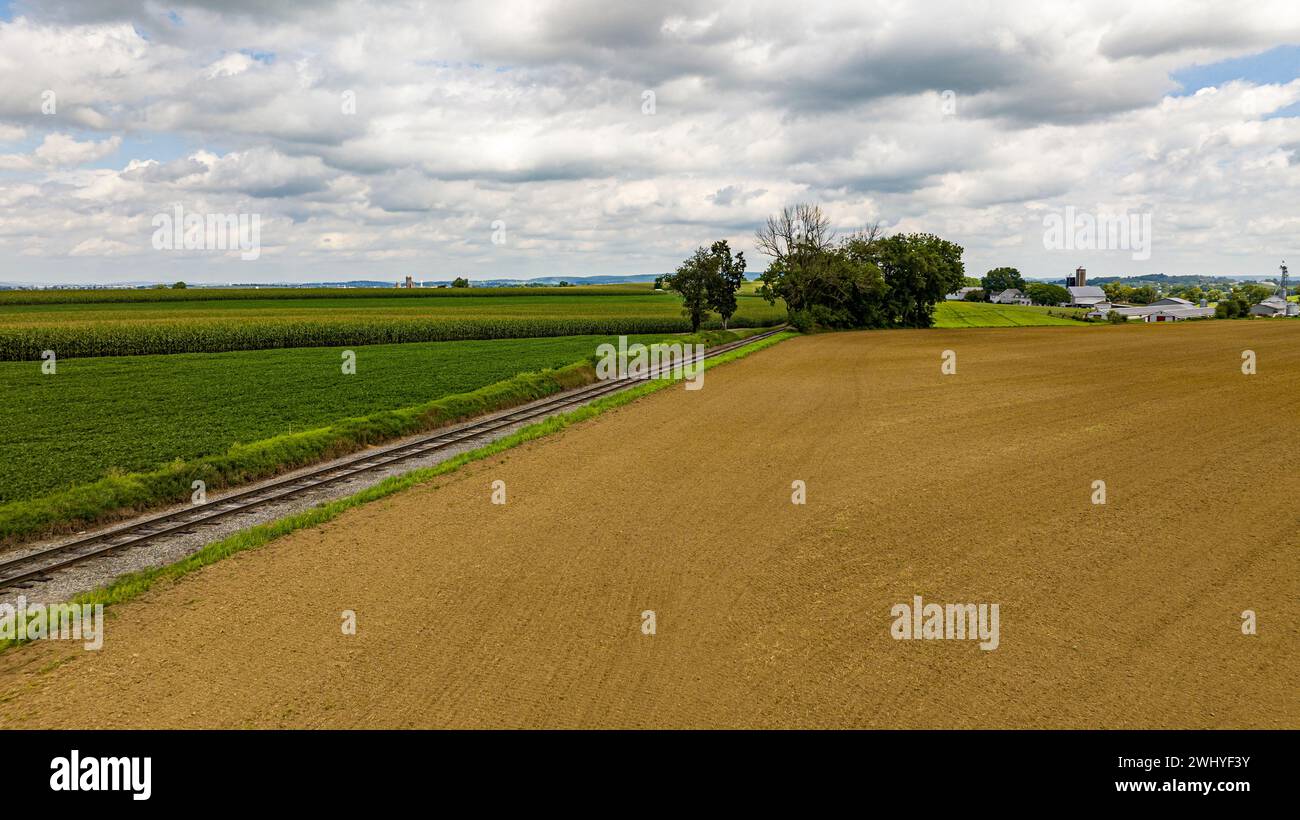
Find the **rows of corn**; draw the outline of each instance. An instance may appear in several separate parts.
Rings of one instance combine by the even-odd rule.
[[[587,335],[626,335],[688,332],[690,328],[685,318],[661,317],[612,317],[604,318],[382,319],[310,320],[236,320],[70,323],[65,325],[0,327],[0,361],[36,360],[44,358],[46,351],[53,351],[57,359],[71,358],[213,352],[303,347],[331,347],[418,342]],[[749,323],[732,321],[733,326],[763,326],[780,323],[776,318]],[[716,320],[705,324],[709,329],[721,326]]]
[[[247,300],[397,298],[523,297],[545,295],[614,295],[618,296],[639,295],[652,296],[655,292],[649,283],[562,287],[388,288],[271,288],[102,289],[0,290],[0,306],[10,305],[73,304]]]

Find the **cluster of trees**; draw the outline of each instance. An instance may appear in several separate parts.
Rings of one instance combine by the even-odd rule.
[[[964,283],[963,248],[931,234],[883,235],[878,224],[837,240],[819,205],[800,203],[772,217],[755,233],[758,246],[772,261],[760,279],[759,294],[773,304],[778,297],[786,302],[791,323],[803,330],[818,326],[833,328],[931,327],[935,304]]]
[[[1212,302],[1244,300],[1249,305],[1257,304],[1275,294],[1277,287],[1269,284],[1255,283],[1246,283],[1225,289],[1217,288],[1202,288],[1198,286],[1174,288],[1170,291],[1169,295],[1188,299],[1197,303],[1201,298]]]
[[[1136,305],[1149,304],[1161,298],[1160,292],[1150,285],[1145,285],[1136,287],[1115,282],[1111,282],[1100,285],[1109,301]]]
[[[1218,301],[1215,307],[1215,317],[1219,319],[1245,318],[1250,316],[1250,308],[1253,303],[1249,302],[1241,295],[1231,295]]]
[[[744,280],[746,264],[742,251],[733,257],[726,239],[714,242],[708,249],[701,246],[671,274],[655,279],[655,287],[675,291],[684,298],[683,313],[689,318],[693,332],[698,331],[704,319],[711,311],[719,314],[725,330],[738,305],[736,294]]]
[[[470,284],[468,279],[463,277],[456,277],[451,283],[451,287],[456,288],[469,288]]]
[[[1228,287],[1204,286],[1198,284],[1178,285],[1163,289],[1150,285],[1132,286],[1116,282],[1109,282],[1101,285],[1109,300],[1129,304],[1149,304],[1163,297],[1179,297],[1198,304],[1203,299],[1209,302],[1244,301],[1248,306],[1256,304],[1274,294],[1276,286],[1259,283],[1247,283]]]
[[[1024,291],[1035,305],[1057,306],[1070,302],[1071,297],[1068,290],[1064,286],[1048,283],[1035,282],[1027,285]]]

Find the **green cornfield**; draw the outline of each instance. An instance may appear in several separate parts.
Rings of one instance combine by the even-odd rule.
[[[601,335],[661,334],[689,332],[689,323],[683,318],[620,317],[583,319],[531,319],[399,320],[235,321],[69,324],[48,326],[0,327],[0,361],[37,360],[46,351],[54,351],[56,359],[92,357],[218,352],[286,348],[352,346],[419,342]],[[758,327],[778,324],[780,319],[766,319],[748,325]]]
[[[16,305],[221,301],[236,300],[298,299],[427,298],[527,297],[542,295],[650,295],[654,293],[652,283],[627,283],[619,284],[573,286],[564,288],[545,286],[538,287],[406,288],[188,288],[182,289],[154,288],[26,290],[0,290],[0,306]]]
[[[285,294],[267,298],[142,302],[78,302],[25,305],[0,303],[0,361],[34,360],[51,350],[57,359],[313,347],[324,347],[503,338],[680,333],[690,330],[678,296],[645,290],[634,294],[592,294],[581,288],[565,288],[562,295],[519,288],[513,298],[424,298],[394,297],[397,289],[359,298],[291,298]],[[784,305],[770,305],[756,296],[741,295],[732,327],[763,327],[778,324],[785,319]],[[713,330],[721,324],[714,315],[704,328]],[[460,289],[477,295],[484,289]],[[300,295],[295,289],[281,292]]]

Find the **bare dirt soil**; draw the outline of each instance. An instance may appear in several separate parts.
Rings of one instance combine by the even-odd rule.
[[[86,653],[78,644],[42,642],[0,654],[0,725],[83,727],[1300,727],[1300,322],[1259,320],[1166,326],[873,332],[803,337],[708,373],[702,391],[666,390],[577,427],[217,564],[111,611],[103,651]],[[999,603],[1000,646],[983,652],[972,640],[893,640],[890,609],[915,595],[933,603]],[[1241,354],[1248,347],[1258,356],[1258,375],[1242,375]],[[957,352],[957,375],[939,373],[944,349]],[[509,503],[492,505],[490,483],[505,480]],[[1258,635],[1242,635],[1241,612],[1257,613]],[[807,505],[791,504],[793,480],[807,482]],[[342,611],[356,611],[357,635],[341,634]],[[1107,504],[1091,504],[1094,480],[1106,481]],[[655,610],[657,635],[641,633],[644,610]]]

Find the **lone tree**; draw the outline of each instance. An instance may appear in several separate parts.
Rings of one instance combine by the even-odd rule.
[[[1019,271],[1012,267],[998,267],[987,272],[981,280],[980,286],[987,294],[991,294],[1014,288],[1024,291],[1026,283]]]
[[[737,308],[736,294],[744,280],[746,262],[742,252],[738,252],[733,259],[727,240],[720,240],[712,244],[709,252],[714,261],[714,275],[710,277],[708,285],[708,307],[721,315],[724,330],[727,329],[729,320]]]
[[[456,288],[469,288],[470,286],[469,280],[463,277],[457,277],[451,282],[451,287]]]
[[[690,319],[692,332],[697,332],[710,307],[711,295],[717,288],[713,281],[717,274],[717,257],[710,251],[701,246],[671,274],[664,277],[664,284],[667,288],[683,296],[683,314]]]

